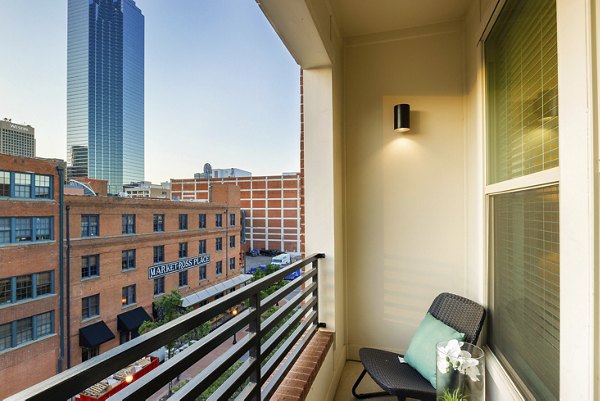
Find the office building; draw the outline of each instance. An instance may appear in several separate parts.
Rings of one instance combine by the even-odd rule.
[[[14,123],[9,119],[6,118],[0,121],[0,153],[31,158],[35,157],[35,129],[29,125],[23,125]]]
[[[59,340],[59,230],[60,215],[59,194],[60,183],[59,168],[64,168],[64,162],[56,160],[36,159],[0,154],[0,374],[2,384],[0,388],[0,399],[30,386],[55,374],[61,363],[61,350]]]
[[[267,176],[216,178],[171,179],[171,195],[173,199],[207,201],[211,198],[211,187],[215,184],[224,184],[237,185],[240,189],[240,201],[241,209],[245,211],[245,237],[247,249],[261,249],[297,252],[302,252],[303,235],[301,223],[301,177],[299,173],[285,173],[280,175]]]
[[[144,16],[133,0],[92,0],[88,1],[68,0],[67,75],[67,151],[68,175],[71,179],[83,177],[109,180],[109,193],[116,194],[122,190],[122,184],[144,180]]]
[[[171,199],[171,191],[170,182],[164,182],[160,184],[153,184],[148,181],[144,181],[138,182],[123,185],[123,190],[129,197],[136,198],[160,198]]]

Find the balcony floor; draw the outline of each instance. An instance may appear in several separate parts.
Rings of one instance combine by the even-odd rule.
[[[352,361],[347,361],[344,367],[340,381],[335,396],[334,401],[353,401],[357,400],[352,394],[352,387],[362,371],[362,365],[360,362]],[[367,374],[358,388],[360,392],[367,392],[382,391]],[[382,401],[397,401],[397,397],[392,396],[384,397],[373,398],[373,400]],[[415,399],[407,398],[407,401],[412,401]]]

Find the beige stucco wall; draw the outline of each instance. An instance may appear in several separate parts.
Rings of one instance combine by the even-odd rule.
[[[349,358],[357,358],[358,347],[367,346],[404,351],[433,298],[440,292],[465,293],[466,240],[464,52],[462,24],[446,24],[349,40],[345,44],[345,87],[346,207],[348,322]],[[408,135],[393,132],[393,105],[408,102],[411,106],[411,131]]]

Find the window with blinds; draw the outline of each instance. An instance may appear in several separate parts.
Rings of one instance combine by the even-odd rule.
[[[559,336],[559,224],[558,185],[493,196],[493,309],[489,342],[492,349],[499,359],[504,362],[518,379],[537,400],[558,400]]]
[[[543,0],[508,1],[485,43],[486,69],[488,96],[488,130],[491,134],[488,139],[488,184],[530,174],[558,166],[558,114],[556,9],[554,1]]]
[[[550,401],[559,400],[559,359],[560,311],[559,284],[560,271],[559,239],[558,131],[557,41],[556,26],[556,5],[554,0],[507,0],[485,42],[487,125],[487,150],[486,154],[487,180],[486,193],[489,204],[490,266],[489,298],[490,313],[488,341],[490,347],[527,399]],[[545,170],[552,170],[542,176],[534,174]],[[497,183],[502,183],[501,192],[497,192]],[[522,177],[516,184],[510,179]]]

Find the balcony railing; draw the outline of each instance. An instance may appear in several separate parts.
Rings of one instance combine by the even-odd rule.
[[[8,398],[7,401],[40,400],[66,400],[139,359],[153,352],[216,317],[227,313],[241,304],[248,304],[247,308],[230,319],[204,337],[111,397],[110,400],[146,400],[225,341],[230,340],[236,332],[248,326],[248,334],[240,339],[172,396],[171,400],[194,400],[241,358],[247,354],[247,358],[211,396],[210,400],[227,399],[237,393],[236,400],[267,400],[274,392],[319,327],[318,310],[318,259],[323,258],[325,254],[314,254],[269,275],[143,335],[44,381]],[[261,300],[261,291],[268,289],[289,274],[302,268],[302,275]],[[287,302],[268,318],[261,318],[262,314],[285,298]]]

